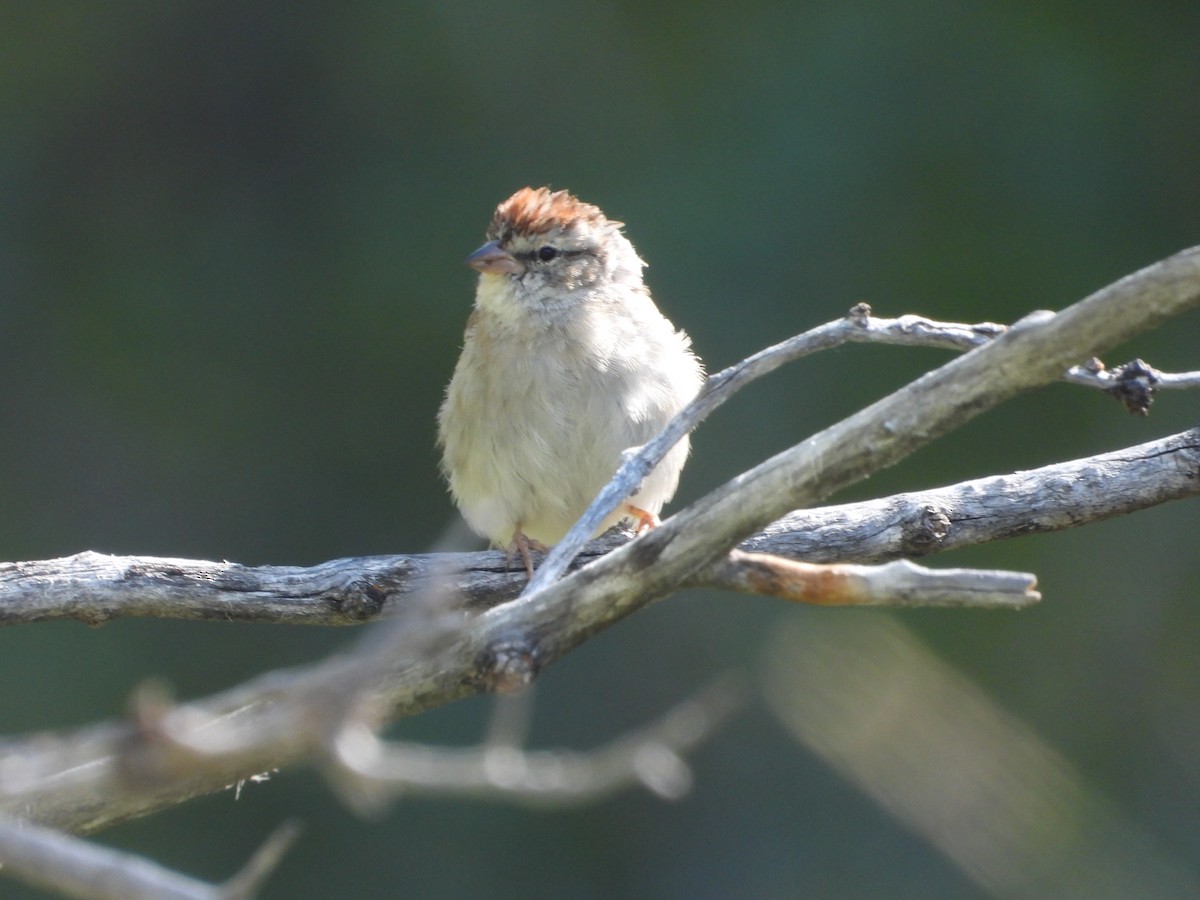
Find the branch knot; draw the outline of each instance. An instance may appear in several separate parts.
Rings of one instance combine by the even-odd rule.
[[[379,617],[391,593],[388,589],[364,578],[351,581],[342,592],[334,593],[329,599],[331,607],[353,621],[366,621]]]
[[[531,685],[539,673],[542,665],[540,654],[534,642],[526,637],[516,637],[509,639],[492,642],[481,655],[478,671],[484,688],[491,692],[502,694],[518,693]]]

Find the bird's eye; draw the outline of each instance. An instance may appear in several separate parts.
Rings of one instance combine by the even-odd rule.
[[[542,246],[537,252],[537,258],[542,261],[549,261],[555,258],[558,254],[558,249],[552,246]]]

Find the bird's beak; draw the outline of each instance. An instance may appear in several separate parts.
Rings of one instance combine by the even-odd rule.
[[[499,275],[510,274],[514,275],[523,273],[525,269],[524,265],[508,251],[502,248],[498,241],[489,241],[480,247],[466,258],[464,263],[482,273]]]

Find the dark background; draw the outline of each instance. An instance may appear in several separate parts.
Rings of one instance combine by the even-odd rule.
[[[882,316],[914,312],[959,321],[1010,321],[1036,308],[1057,308],[1200,239],[1200,7],[1194,3],[988,4],[756,3],[165,3],[4,5],[0,26],[0,559],[42,559],[84,550],[284,564],[432,548],[458,518],[438,478],[434,416],[457,353],[475,281],[460,260],[479,243],[493,206],[523,184],[565,186],[627,223],[657,299],[713,370],[867,300]],[[978,897],[990,889],[802,747],[760,705],[695,755],[696,791],[673,805],[636,792],[567,813],[537,813],[488,804],[403,800],[373,823],[342,808],[315,773],[301,770],[105,832],[100,838],[210,880],[228,877],[276,822],[297,814],[308,828],[264,893],[268,897],[397,896]],[[953,554],[932,562],[1036,571],[1046,600],[1031,612],[923,611],[893,616],[1058,752],[1131,831],[1182,870],[1200,871],[1198,505],[1190,501],[1091,528]],[[124,620],[93,630],[68,622],[0,632],[3,731],[61,728],[117,715],[135,684],[160,674],[184,697],[200,696],[272,667],[312,660],[356,637],[348,631]],[[677,596],[603,634],[542,677],[535,743],[587,748],[648,720],[728,666],[756,671],[764,642],[787,622],[851,613],[800,610],[766,599],[695,593]],[[1195,394],[1161,395],[1150,419],[1134,419],[1097,393],[1058,385],[1008,404],[845,496],[865,497],[1053,462],[1151,439],[1196,423]],[[702,426],[679,494],[684,503],[947,358],[936,352],[858,346],[799,362],[749,390]],[[1195,313],[1110,355],[1111,363],[1137,355],[1168,371],[1199,368],[1200,321]],[[488,710],[481,698],[398,724],[394,735],[443,743],[475,740]]]

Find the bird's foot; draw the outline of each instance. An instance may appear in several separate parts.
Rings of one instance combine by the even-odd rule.
[[[550,549],[540,542],[525,535],[518,526],[506,551],[505,569],[508,570],[515,556],[519,555],[529,578],[532,579],[534,570],[532,552],[545,553]]]
[[[635,524],[634,532],[636,537],[657,527],[661,524],[661,520],[657,514],[645,510],[631,504],[625,504],[625,512],[634,520]]]

